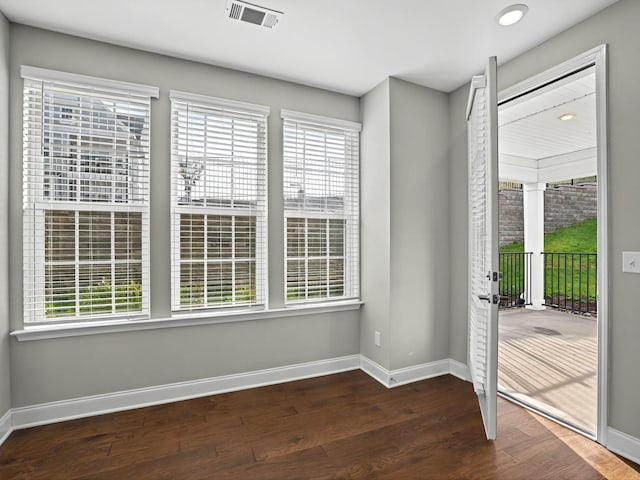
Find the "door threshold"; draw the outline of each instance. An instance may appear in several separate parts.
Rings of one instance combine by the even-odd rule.
[[[589,432],[581,428],[571,424],[526,403],[505,392],[498,390],[498,396],[499,396],[523,408],[558,424],[563,427],[581,435],[589,439],[597,442],[598,440],[595,434]]]

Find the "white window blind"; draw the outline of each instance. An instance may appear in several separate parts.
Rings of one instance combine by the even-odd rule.
[[[149,316],[149,123],[150,97],[158,94],[155,88],[130,84],[22,66],[24,82],[23,127],[23,173],[24,323],[81,321],[125,317]]]
[[[180,92],[172,91],[172,310],[185,311],[198,309],[245,308],[265,306],[266,288],[266,234],[267,120],[269,108]]]
[[[359,139],[360,124],[283,110],[284,129],[285,286],[287,303],[355,298],[359,297]]]

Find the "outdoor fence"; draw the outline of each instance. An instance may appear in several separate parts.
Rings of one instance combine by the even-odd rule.
[[[588,315],[597,315],[597,253],[573,253],[543,252],[544,264],[544,292],[545,306],[570,312]],[[499,287],[500,297],[499,309],[522,307],[531,304],[531,270],[532,252],[499,253],[501,278]]]
[[[544,297],[546,306],[582,314],[597,315],[597,253],[567,253],[543,252],[545,273]]]
[[[531,304],[530,286],[531,284],[531,263],[532,253],[513,252],[513,253],[499,253],[500,271],[503,275],[499,285],[500,299],[499,308],[510,308],[526,306]]]

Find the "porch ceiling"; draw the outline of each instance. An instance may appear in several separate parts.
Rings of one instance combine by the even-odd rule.
[[[595,75],[591,68],[540,90],[507,103],[499,109],[499,140],[500,180],[522,183],[550,182],[595,175],[597,171],[596,134]],[[575,114],[575,118],[567,121],[559,120],[560,116],[567,113]]]

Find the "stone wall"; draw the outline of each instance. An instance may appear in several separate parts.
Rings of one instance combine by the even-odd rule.
[[[545,233],[589,219],[597,217],[597,183],[585,183],[576,185],[560,185],[547,188],[545,192]],[[523,198],[521,189],[504,188],[499,191],[499,209],[500,247],[515,241],[523,241],[524,237],[523,214]]]
[[[499,190],[499,246],[501,247],[516,241],[523,241],[524,237],[523,204],[523,191],[519,189],[504,188]]]

